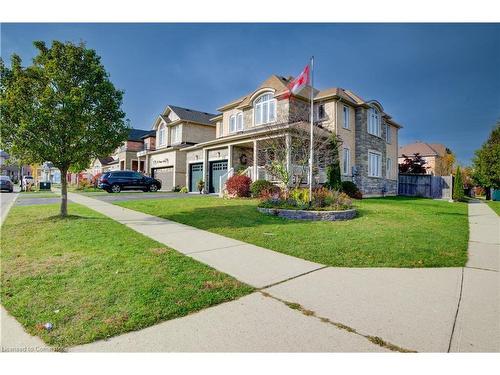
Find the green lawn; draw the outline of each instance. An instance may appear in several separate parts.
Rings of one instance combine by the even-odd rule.
[[[38,190],[36,191],[30,191],[26,192],[24,191],[20,192],[20,193],[19,197],[22,198],[26,197],[27,198],[44,198],[57,197],[60,195],[58,194],[53,193],[55,192],[44,190]]]
[[[69,212],[74,215],[63,220],[55,216],[58,212],[59,205],[17,206],[13,207],[1,229],[2,246],[1,253],[1,287],[2,305],[23,324],[27,331],[40,337],[50,345],[60,348],[81,344],[149,326],[162,321],[186,315],[204,308],[248,294],[253,289],[232,278],[143,236],[121,224],[85,207],[70,203]],[[48,332],[42,326],[46,321],[54,324],[53,330]]]
[[[191,197],[186,199],[152,200],[117,202],[115,204],[190,225],[216,233],[294,256],[332,266],[347,267],[441,267],[464,266],[467,260],[468,227],[467,204],[425,199],[397,197],[393,198],[367,199],[356,202],[358,217],[351,221],[335,222],[318,222],[296,221],[269,216],[259,213],[256,209],[257,201],[249,199],[224,200],[214,197]]]
[[[491,209],[492,208],[496,213],[496,214],[500,216],[500,201],[487,201],[487,203]]]

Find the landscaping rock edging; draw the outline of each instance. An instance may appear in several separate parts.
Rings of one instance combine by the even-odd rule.
[[[257,207],[258,211],[265,214],[281,217],[289,219],[303,220],[320,221],[333,221],[348,220],[352,219],[356,217],[357,211],[354,209],[345,210],[341,211],[322,211],[300,210],[295,210],[275,208],[269,208]]]

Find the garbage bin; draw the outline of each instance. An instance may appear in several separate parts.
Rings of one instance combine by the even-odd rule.
[[[49,182],[40,182],[39,185],[39,190],[51,190],[51,183]]]
[[[500,201],[500,190],[496,189],[492,189],[492,194],[491,199],[494,201]]]

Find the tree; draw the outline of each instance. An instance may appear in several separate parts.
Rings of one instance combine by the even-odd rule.
[[[296,99],[292,96],[290,100],[288,113],[278,115],[277,121],[272,125],[268,125],[264,137],[258,140],[257,163],[261,167],[278,182],[286,198],[289,192],[292,186],[298,187],[307,180],[309,172],[310,144],[310,127],[309,118],[310,108],[308,104]],[[339,160],[338,150],[332,153],[332,141],[335,137],[338,146],[342,140],[326,129],[319,126],[313,126],[313,148],[314,152],[313,173],[313,186],[319,178],[320,172],[324,171],[328,165],[334,164],[334,159]]]
[[[456,160],[455,156],[452,151],[448,148],[446,148],[446,153],[442,156],[437,158],[436,163],[434,170],[435,175],[442,176],[448,176],[452,174],[453,168],[454,165]]]
[[[463,201],[465,197],[464,191],[464,187],[463,182],[461,170],[459,166],[457,166],[453,182],[453,192],[452,194],[453,200],[459,201]]]
[[[326,174],[327,180],[324,186],[330,189],[340,191],[342,188],[341,172],[340,168],[339,155],[339,146],[341,142],[339,137],[332,134],[329,139],[329,150],[330,154],[329,163],[326,169]]]
[[[129,130],[124,119],[125,115],[121,108],[123,93],[115,88],[95,51],[87,48],[84,43],[77,44],[54,41],[49,49],[44,42],[36,41],[33,45],[39,50],[31,66],[23,67],[20,57],[14,54],[11,58],[10,69],[0,59],[0,108],[1,146],[20,159],[32,163],[41,163],[49,161],[61,171],[61,183],[62,187],[60,215],[67,216],[67,174],[69,169],[89,164],[95,157],[108,155],[126,139]]]
[[[401,155],[405,158],[402,164],[399,164],[399,172],[402,173],[421,174],[425,174],[427,170],[426,164],[427,164],[426,160],[418,153],[413,154],[413,156]]]
[[[487,188],[487,192],[491,188],[496,189],[500,189],[500,120],[498,120],[488,139],[480,149],[475,152],[475,156],[473,160],[473,180],[480,186]]]

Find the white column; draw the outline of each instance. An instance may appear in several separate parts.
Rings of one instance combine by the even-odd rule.
[[[205,183],[205,192],[208,192],[209,189],[208,184],[208,167],[209,163],[208,156],[208,151],[207,149],[203,149],[203,180]]]
[[[254,140],[253,143],[253,173],[252,180],[255,181],[258,179],[258,157],[257,140]]]
[[[233,169],[233,147],[232,145],[228,145],[228,172],[232,167]]]

